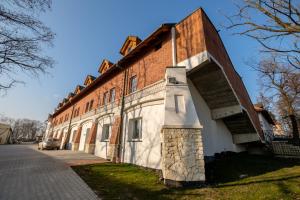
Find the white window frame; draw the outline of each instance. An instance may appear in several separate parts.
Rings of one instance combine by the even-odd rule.
[[[115,95],[116,93],[115,88],[110,89],[110,90],[109,94],[110,92],[109,97],[109,101],[112,103],[114,103],[115,99]]]
[[[136,118],[129,119],[129,128],[128,141],[136,142],[137,141],[142,141],[142,118],[140,117]],[[139,131],[138,137],[137,138],[133,138],[134,134],[134,125],[135,121],[140,121],[138,129]]]
[[[106,91],[103,96],[103,104],[104,106],[108,104],[109,102],[109,93],[110,92]]]
[[[130,79],[130,93],[135,93],[133,92],[137,91],[137,83],[138,85],[137,75],[133,75]],[[135,80],[135,84],[133,84],[133,80]]]
[[[112,128],[111,124],[103,124],[102,129],[101,142],[109,142],[111,135],[111,128]],[[105,138],[106,134],[104,134],[105,127],[106,129],[108,126],[108,138]]]

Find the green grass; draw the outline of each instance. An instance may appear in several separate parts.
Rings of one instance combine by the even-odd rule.
[[[283,159],[259,156],[252,156],[244,154],[237,154],[226,158],[220,159],[206,166],[209,183],[206,187],[198,188],[188,188],[172,189],[165,187],[159,179],[159,175],[155,171],[128,164],[115,164],[109,163],[72,167],[102,199],[197,199],[276,199],[300,199],[300,164],[299,160]],[[241,173],[248,176],[245,178],[240,178]]]

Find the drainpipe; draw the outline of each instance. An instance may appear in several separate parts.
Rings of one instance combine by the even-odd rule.
[[[54,126],[51,122],[51,126],[52,130],[51,129],[52,136],[51,136],[53,139],[54,132],[53,134]]]
[[[171,33],[172,49],[172,62],[173,66],[177,66],[177,54],[176,39],[176,29],[174,25],[171,29]]]
[[[68,141],[70,136],[70,132],[71,130],[70,129],[72,120],[73,114],[76,104],[74,104],[72,108],[72,110],[69,122],[67,134],[67,138],[65,139],[65,143],[62,148],[65,149],[66,147],[67,141]],[[70,102],[72,103],[71,99]]]
[[[117,162],[121,162],[122,151],[122,147],[123,129],[123,125],[124,111],[125,103],[126,87],[128,72],[127,68],[126,70],[125,68],[124,73],[123,89],[122,93],[121,102],[120,117],[119,134],[116,136],[118,136],[117,140],[118,142],[117,146],[118,144],[117,158]],[[119,66],[119,64],[116,65],[118,66],[122,69],[123,68]]]

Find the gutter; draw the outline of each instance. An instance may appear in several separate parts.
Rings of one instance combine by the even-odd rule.
[[[172,49],[172,62],[173,66],[177,66],[177,54],[176,39],[176,29],[174,25],[171,29],[171,33]]]
[[[65,141],[65,144],[64,143],[62,148],[65,149],[66,147],[67,142],[66,141],[68,141],[70,137],[70,132],[71,130],[70,129],[72,121],[74,111],[76,104],[74,104],[72,110],[69,122],[67,134],[67,137]]]
[[[121,162],[122,150],[123,146],[122,148],[123,129],[124,110],[125,106],[125,101],[126,89],[128,74],[128,69],[124,69],[124,75],[123,88],[121,100],[120,118],[119,133],[117,135],[117,143],[118,147],[117,152],[116,161],[120,163]],[[116,66],[122,68],[118,63]]]

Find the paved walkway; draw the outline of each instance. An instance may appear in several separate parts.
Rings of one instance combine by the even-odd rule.
[[[94,155],[76,151],[64,150],[45,150],[41,151],[42,150],[38,151],[56,159],[58,159],[64,162],[68,165],[72,166],[81,165],[92,164],[108,162],[107,160],[100,158]],[[35,149],[37,148],[35,144],[34,146],[31,146],[31,148]]]
[[[0,145],[0,200],[69,200],[87,200],[98,199],[95,194],[86,184],[69,166],[72,162],[71,161],[78,160],[74,163],[80,163],[80,159],[76,158],[76,153],[69,151],[59,151],[55,152],[47,151],[43,152],[36,150],[35,146],[29,145]],[[94,156],[82,153],[77,153],[85,160],[84,154],[88,158],[94,157],[92,159],[87,159],[93,162],[98,159]],[[104,162],[100,158],[99,161]]]

